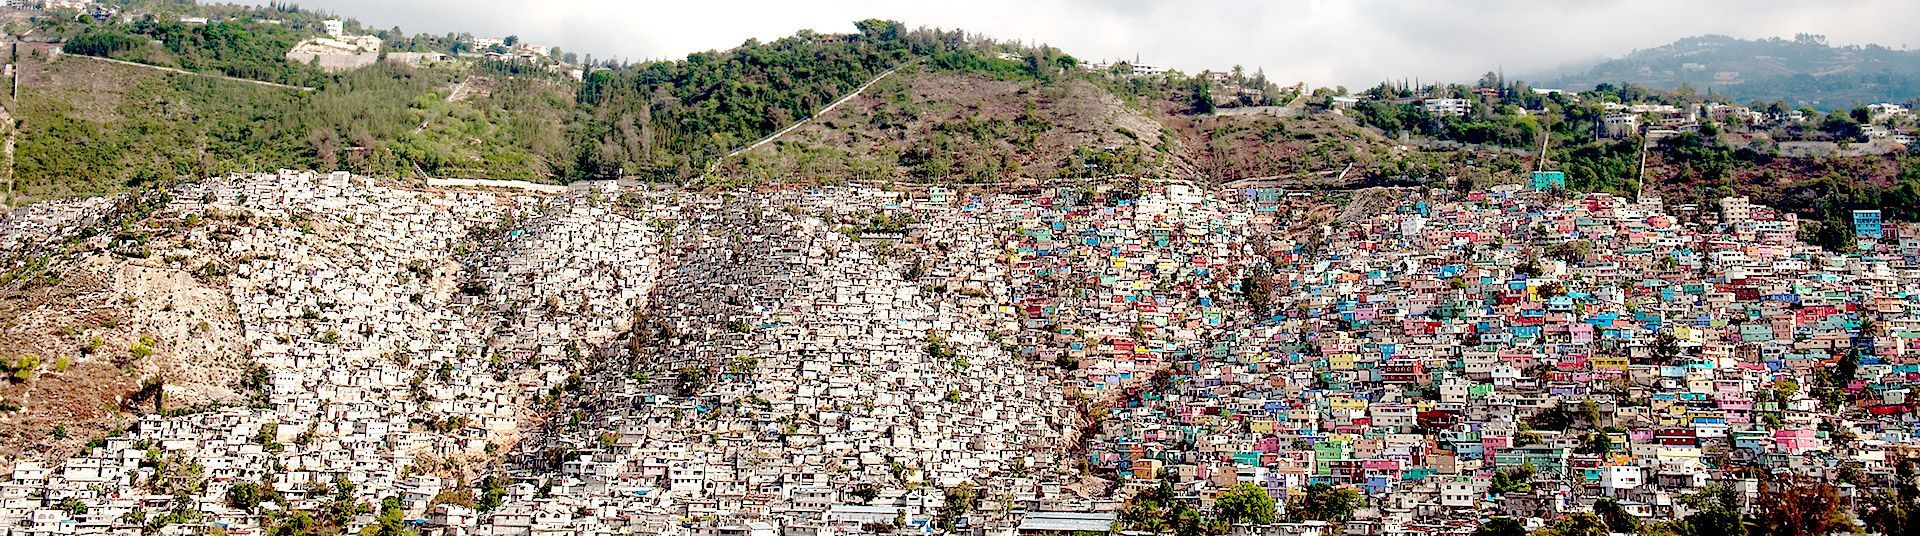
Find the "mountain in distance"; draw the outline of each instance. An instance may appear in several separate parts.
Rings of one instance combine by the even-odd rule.
[[[1585,89],[1603,83],[1631,83],[1658,89],[1673,89],[1684,85],[1739,101],[1785,101],[1796,106],[1836,109],[1876,102],[1904,102],[1920,97],[1920,51],[1897,50],[1876,44],[1860,46],[1830,46],[1823,35],[1800,34],[1791,39],[1773,38],[1751,40],[1719,35],[1688,36],[1666,45],[1632,52],[1626,56],[1598,63],[1585,71],[1546,78],[1558,87]]]

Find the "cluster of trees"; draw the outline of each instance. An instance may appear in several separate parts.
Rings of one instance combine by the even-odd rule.
[[[1077,65],[1077,60],[1049,47],[1042,47],[1033,53],[1022,55],[1020,60],[1002,58],[986,50],[966,48],[951,48],[926,52],[926,62],[929,67],[940,70],[982,73],[1002,80],[1049,80]]]
[[[188,25],[175,21],[164,21],[148,16],[131,26],[131,33],[159,41],[169,54],[163,56],[183,69],[198,72],[212,71],[235,77],[304,86],[321,83],[327,78],[325,73],[314,66],[287,61],[284,54],[301,40],[312,35],[279,25],[239,20],[225,20],[203,24]]]
[[[1574,513],[1555,518],[1540,530],[1529,532],[1518,519],[1508,516],[1493,516],[1476,528],[1473,536],[1600,536],[1623,533],[1658,536],[1812,536],[1858,531],[1851,516],[1843,507],[1836,485],[1805,477],[1762,477],[1755,505],[1745,505],[1740,493],[1716,483],[1682,498],[1681,503],[1689,513],[1678,519],[1644,522],[1627,512],[1620,503],[1607,497],[1597,500],[1590,513]],[[1913,508],[1920,504],[1920,492],[1913,491],[1911,471],[1898,490],[1870,494],[1860,512],[1867,532],[1894,535],[1916,534],[1916,526],[1908,522]]]
[[[940,29],[909,30],[896,21],[868,20],[856,22],[857,34],[845,36],[803,33],[769,42],[750,41],[732,50],[695,53],[683,61],[657,61],[592,73],[580,87],[576,98],[581,112],[568,129],[578,154],[572,177],[636,176],[657,180],[683,180],[703,173],[707,165],[729,152],[796,122],[887,70],[918,60],[928,70],[975,72],[999,79],[1049,81],[1071,74],[1078,61],[1050,46],[1023,47]],[[976,180],[989,180],[1018,169],[1006,159],[978,158],[956,161],[945,156],[963,152],[985,135],[1031,141],[1035,126],[1023,123],[966,125],[964,130],[937,132],[931,144],[900,156],[921,174],[943,176],[957,172]]]
[[[146,41],[124,32],[110,29],[87,28],[79,34],[68,39],[62,47],[65,52],[76,54],[105,57],[110,57],[116,54],[132,51],[145,46]]]
[[[1179,536],[1215,536],[1224,534],[1231,525],[1244,522],[1271,523],[1277,519],[1276,502],[1265,489],[1250,483],[1239,484],[1218,496],[1211,513],[1195,509],[1176,496],[1173,486],[1169,481],[1162,481],[1159,486],[1140,491],[1128,500],[1122,512],[1121,522],[1130,529]]]
[[[147,14],[131,24],[93,21],[89,18],[63,19],[67,25],[54,28],[55,33],[69,35],[62,49],[69,53],[105,57],[269,82],[308,86],[324,82],[328,75],[314,66],[287,61],[283,55],[298,42],[317,33],[281,24],[270,24],[249,19],[228,19],[192,25]]]
[[[1151,170],[1157,161],[1157,155],[1148,153],[1135,146],[1108,147],[1110,148],[1078,147],[1064,160],[1058,172],[1059,177],[1104,177],[1124,175],[1142,175]]]
[[[1607,193],[1617,195],[1631,195],[1639,189],[1640,148],[1638,139],[1593,142],[1566,148],[1554,153],[1553,159],[1557,167],[1567,175],[1569,188],[1578,191]]]
[[[577,95],[584,120],[572,126],[579,154],[576,175],[591,177],[634,175],[660,180],[684,179],[703,173],[707,163],[802,118],[907,58],[906,32],[898,22],[869,20],[856,24],[861,33],[847,38],[805,32],[768,43],[752,41],[732,50],[694,53],[684,61],[657,61],[615,71],[597,71],[586,78]]]
[[[1872,173],[1863,167],[1874,162],[1836,158],[1807,159],[1805,167],[1795,171],[1804,175],[1784,184],[1733,184],[1740,193],[1754,197],[1755,201],[1801,215],[1801,238],[1832,250],[1849,251],[1856,244],[1852,223],[1852,210],[1881,209],[1885,220],[1911,222],[1920,217],[1920,151],[1911,149],[1892,157],[1891,165],[1896,167],[1890,184],[1858,178]]]
[[[1121,516],[1121,522],[1127,529],[1180,536],[1219,536],[1234,524],[1245,523],[1263,524],[1284,521],[1316,520],[1334,522],[1344,521],[1365,503],[1362,495],[1350,488],[1338,488],[1324,484],[1310,484],[1301,495],[1288,503],[1285,516],[1280,515],[1277,502],[1266,489],[1251,483],[1239,483],[1216,497],[1211,511],[1200,511],[1177,496],[1171,482],[1163,480],[1158,486],[1140,491],[1128,499]]]
[[[1524,148],[1537,145],[1540,126],[1531,115],[1501,111],[1499,107],[1479,103],[1476,95],[1469,100],[1473,102],[1471,112],[1463,116],[1434,115],[1427,112],[1419,103],[1372,99],[1363,100],[1355,106],[1358,119],[1364,124],[1378,128],[1391,135],[1403,132],[1442,140],[1507,147]],[[1386,94],[1381,87],[1369,92]]]

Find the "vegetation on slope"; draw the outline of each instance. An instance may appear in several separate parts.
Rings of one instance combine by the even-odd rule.
[[[1898,220],[1918,189],[1912,153],[1840,151],[1821,157],[1782,155],[1780,141],[1865,142],[1863,108],[1827,114],[1801,108],[1813,120],[1765,126],[1710,122],[1698,132],[1649,144],[1637,134],[1614,140],[1599,135],[1599,123],[1611,104],[1655,103],[1688,108],[1714,99],[1683,84],[1671,91],[1608,82],[1581,92],[1539,92],[1491,73],[1476,85],[1377,85],[1349,108],[1332,102],[1346,90],[1281,90],[1260,74],[1132,76],[1128,64],[1090,71],[1056,49],[993,41],[959,31],[909,30],[892,21],[866,20],[850,36],[804,32],[774,41],[632,65],[587,61],[585,80],[573,81],[542,66],[474,60],[417,68],[385,64],[336,75],[282,59],[287,46],[317,34],[322,15],[286,7],[205,6],[136,0],[124,3],[134,23],[99,23],[85,17],[35,19],[36,34],[66,38],[65,51],[233,77],[317,87],[299,92],[76,59],[51,60],[46,50],[23,46],[20,95],[3,101],[19,121],[15,201],[93,194],[242,170],[289,168],[346,169],[383,176],[462,176],[554,181],[624,177],[685,183],[721,163],[713,183],[847,180],[966,183],[1150,174],[1323,187],[1410,184],[1484,185],[1519,181],[1530,169],[1564,170],[1574,191],[1638,193],[1643,151],[1651,190],[1678,202],[1702,202],[1737,193],[1804,214],[1812,237],[1831,247],[1845,247],[1842,221],[1853,208],[1882,207]],[[1897,66],[1906,57],[1874,49],[1833,49],[1807,39],[1763,44],[1789,50],[1787,70],[1842,60],[1853,70]],[[349,32],[375,32],[396,49],[462,52],[469,46],[461,34],[408,36],[398,29],[368,30],[348,20]],[[804,118],[892,68],[898,74],[774,143],[723,162],[723,157]],[[1469,112],[1458,116],[1431,114],[1420,103],[1429,98],[1466,98]],[[1786,100],[1750,104],[1771,118],[1797,111]],[[207,25],[176,22],[185,15],[207,16]]]
[[[1022,51],[1022,61],[1004,60],[990,53],[1012,47],[971,38],[962,32],[931,29],[908,30],[893,21],[869,20],[856,22],[856,35],[825,35],[806,31],[768,43],[752,41],[732,50],[695,53],[683,61],[657,61],[591,74],[579,89],[582,120],[572,126],[580,152],[575,177],[637,176],[657,180],[684,180],[700,175],[715,160],[808,116],[884,72],[912,61],[924,62],[929,70],[978,73],[1000,80],[1047,80],[1070,70],[1077,61],[1048,47]]]
[[[70,53],[100,56],[192,71],[218,73],[233,77],[302,86],[310,86],[324,82],[327,77],[318,67],[286,60],[284,54],[301,40],[318,34],[281,25],[241,19],[189,25],[176,21],[162,21],[149,14],[138,22],[128,25],[91,25],[69,40],[63,48]]]
[[[978,183],[1040,178],[1142,174],[1161,168],[1165,157],[1159,125],[1143,114],[1130,111],[1097,86],[1077,77],[1046,81],[1003,69],[1011,61],[994,59],[979,71],[951,70],[932,65],[907,67],[870,88],[865,94],[778,141],[728,162],[718,175],[749,182],[788,180],[827,182],[850,179],[869,181]]]
[[[575,126],[581,148],[579,172],[586,176],[636,175],[656,179],[683,179],[700,174],[708,162],[774,131],[824,105],[898,63],[905,57],[897,23],[862,22],[860,35],[848,39],[804,33],[767,43],[750,42],[731,51],[695,53],[683,62],[651,62],[621,70],[595,72],[578,90],[585,120]]]

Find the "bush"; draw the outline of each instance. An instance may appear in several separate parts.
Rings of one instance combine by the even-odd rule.
[[[15,382],[31,380],[36,370],[44,360],[36,354],[25,354],[10,360],[0,359],[0,371],[5,371]]]

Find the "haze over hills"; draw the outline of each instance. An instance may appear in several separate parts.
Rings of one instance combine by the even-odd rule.
[[[1823,36],[1803,34],[1790,39],[1774,38],[1751,40],[1715,35],[1690,37],[1602,62],[1583,71],[1542,78],[1543,84],[1579,90],[1603,83],[1631,83],[1659,89],[1671,89],[1686,85],[1699,92],[1720,95],[1735,102],[1778,101],[1825,110],[1840,109],[1877,102],[1906,102],[1920,97],[1920,51],[1897,50],[1878,45],[1854,46],[1829,46]]]

